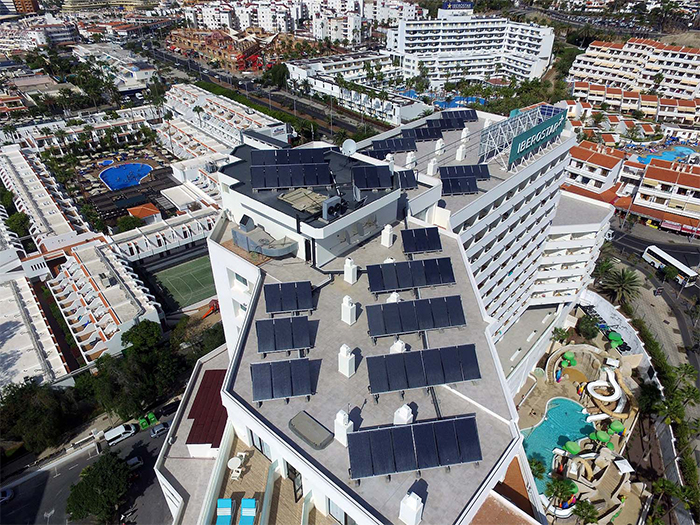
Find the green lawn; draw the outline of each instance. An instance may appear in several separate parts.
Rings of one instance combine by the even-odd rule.
[[[204,256],[156,273],[155,277],[163,290],[169,292],[174,300],[180,308],[188,306],[210,297],[215,294],[215,287],[209,257]]]

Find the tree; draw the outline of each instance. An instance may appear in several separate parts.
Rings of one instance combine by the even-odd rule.
[[[584,525],[598,522],[598,511],[593,504],[586,500],[578,500],[574,507],[573,513],[577,518],[577,523]]]
[[[121,217],[117,220],[117,229],[119,233],[127,232],[143,225],[143,221],[141,218],[130,215],[125,216]]]
[[[676,381],[675,382],[673,389],[677,389],[683,385],[689,385],[694,384],[698,376],[698,371],[690,363],[684,363],[676,367],[673,368],[673,376]]]
[[[85,468],[81,473],[79,482],[71,487],[66,506],[66,510],[70,515],[72,520],[82,520],[92,515],[102,522],[106,523],[112,520],[118,507],[128,490],[129,484],[129,469],[125,461],[113,452],[106,452],[95,463]]]
[[[598,281],[605,278],[614,267],[614,266],[611,260],[606,258],[603,258],[597,261],[593,274],[592,274],[596,281]]]
[[[545,515],[556,499],[559,502],[564,501],[569,499],[573,493],[572,488],[572,481],[561,479],[553,479],[548,481],[545,488],[545,494],[549,499],[549,503],[545,511]]]
[[[595,338],[599,332],[595,321],[590,315],[585,315],[578,320],[576,325],[576,329],[579,334],[587,340],[591,340]]]
[[[562,344],[566,343],[569,339],[569,333],[567,329],[556,327],[558,328],[554,328],[551,338],[551,340],[558,342]]]
[[[217,323],[204,331],[202,338],[203,353],[206,353],[217,348],[226,342],[222,323]]]
[[[673,423],[679,423],[683,420],[684,414],[684,409],[680,400],[677,395],[667,395],[667,397],[663,398],[654,406],[653,410],[667,425],[671,425]]]
[[[528,460],[534,479],[543,479],[546,473],[546,468],[544,462],[538,459],[532,458]]]
[[[696,406],[700,401],[700,390],[693,385],[687,385],[680,390],[679,393],[682,401],[683,407],[685,407],[690,404],[692,406]]]
[[[674,267],[669,265],[665,265],[661,271],[663,277],[664,283],[666,280],[670,281],[675,280],[679,273],[678,270]]]
[[[141,349],[149,349],[156,348],[160,343],[162,335],[161,329],[159,324],[151,321],[142,321],[131,328],[122,334],[122,344]]]
[[[339,146],[348,138],[348,134],[346,130],[342,129],[339,129],[334,135],[334,136],[333,140],[335,144]]]
[[[611,271],[605,278],[602,283],[602,289],[611,296],[614,302],[619,304],[628,303],[633,299],[640,295],[641,282],[635,271],[625,268],[621,269]]]
[[[591,119],[593,124],[597,127],[599,127],[603,120],[606,118],[603,112],[596,112],[592,114]]]
[[[199,121],[199,125],[201,129],[201,114],[203,113],[204,109],[201,107],[197,105],[195,105],[192,110],[193,110],[193,112],[197,114]],[[168,120],[170,119],[165,119]]]
[[[28,215],[22,212],[18,212],[8,217],[8,218],[5,222],[7,227],[16,234],[20,237],[24,237],[29,235],[29,229],[31,225],[30,219]]]

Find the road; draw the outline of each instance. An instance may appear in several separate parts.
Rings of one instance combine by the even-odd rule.
[[[12,488],[15,494],[13,499],[2,506],[1,521],[3,525],[56,524],[65,525],[68,521],[65,508],[71,485],[78,482],[81,471],[99,458],[93,446],[89,451],[75,456],[74,461],[69,461],[49,471],[43,471],[26,481]],[[165,436],[152,439],[147,429],[142,431],[110,448],[125,458],[140,456],[145,464],[136,471],[139,476],[130,486],[124,509],[132,508],[135,504],[137,510],[129,519],[141,525],[159,525],[171,521],[166,502],[155,476],[153,468]],[[102,441],[103,450],[108,449],[106,442]],[[78,521],[70,523],[84,523]]]
[[[689,267],[693,268],[700,264],[700,246],[692,244],[670,243],[662,243],[649,241],[648,239],[639,238],[627,233],[617,231],[613,243],[618,249],[623,249],[628,252],[632,252],[641,255],[648,245],[653,244],[666,252],[670,255]]]

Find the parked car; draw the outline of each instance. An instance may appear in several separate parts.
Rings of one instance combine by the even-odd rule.
[[[167,432],[170,427],[169,423],[165,422],[164,422],[153,427],[150,432],[151,438],[156,438],[167,433]]]
[[[134,457],[126,460],[126,463],[130,471],[136,470],[145,464],[140,456],[136,456]]]

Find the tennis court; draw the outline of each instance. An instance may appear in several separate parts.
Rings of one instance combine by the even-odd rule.
[[[156,273],[154,274],[162,290],[169,292],[179,308],[185,307],[215,295],[215,287],[209,257],[204,256]]]

